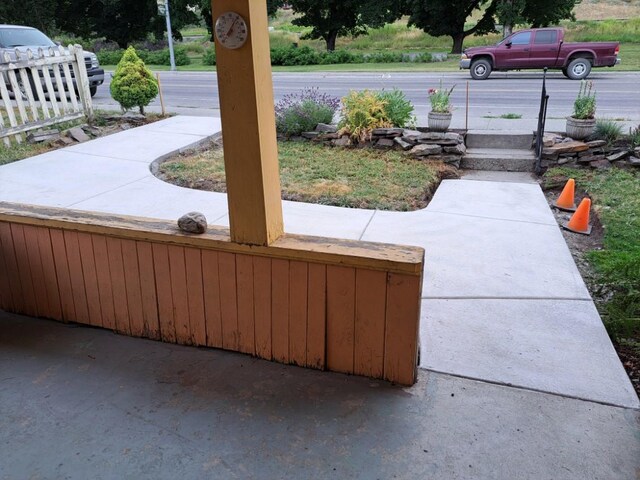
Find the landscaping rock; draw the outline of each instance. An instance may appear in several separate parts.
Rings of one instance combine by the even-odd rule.
[[[604,157],[600,156],[592,155],[588,155],[590,156],[585,156],[577,158],[577,162],[581,164],[589,164],[592,162],[598,161],[600,160],[604,160]]]
[[[326,134],[321,134],[315,139],[318,140],[333,140],[337,139],[341,137],[338,133],[324,133]]]
[[[414,147],[410,152],[412,155],[420,157],[439,154],[444,150],[439,145],[429,144],[422,144]]]
[[[345,135],[340,138],[332,141],[333,146],[340,146],[345,147],[351,145],[351,140],[349,136]]]
[[[411,149],[414,145],[413,143],[408,142],[404,140],[404,137],[395,137],[394,140],[395,144],[399,145],[403,150],[407,150]]]
[[[76,128],[72,128],[67,131],[68,135],[76,141],[81,143],[90,140],[90,137],[79,127],[74,127]]]
[[[559,140],[558,140],[558,136],[554,134],[551,134],[545,133],[543,137],[543,146],[546,147],[550,147],[552,146],[558,141],[561,141],[561,136]]]
[[[464,140],[462,135],[459,134],[454,132],[448,132],[444,134],[444,140],[453,141],[454,141],[458,144],[462,144]]]
[[[632,152],[624,150],[626,151],[621,151],[613,154],[606,157],[607,160],[611,162],[615,162],[619,160],[622,160],[631,155],[631,153]]]
[[[418,141],[422,143],[425,142],[425,143],[431,141],[441,141],[445,139],[445,133],[437,132],[424,132],[426,133],[421,133],[418,138]]]
[[[178,221],[178,227],[183,231],[188,233],[201,234],[206,232],[207,228],[207,222],[206,218],[202,213],[198,212],[189,212],[181,217]]]
[[[602,160],[598,160],[590,163],[591,168],[602,169],[610,169],[612,165],[610,161],[604,159]]]
[[[586,142],[589,148],[596,148],[601,147],[606,145],[606,141],[602,140],[596,140],[592,141]]]
[[[553,146],[549,147],[543,149],[543,154],[555,154],[570,153],[575,152],[575,153],[587,150],[589,149],[588,145],[582,142],[572,140],[568,142],[564,141]]]
[[[43,130],[32,132],[27,135],[27,141],[32,144],[39,143],[47,141],[55,141],[60,138],[60,134],[59,130],[55,129],[51,129],[49,130]]]
[[[127,112],[121,116],[122,119],[135,122],[136,123],[145,122],[147,118],[143,115],[139,113],[131,112]]]
[[[392,148],[395,144],[394,140],[392,139],[386,138],[382,138],[376,142],[374,146],[374,148],[383,149],[387,149]],[[398,138],[400,137],[395,137]]]
[[[126,123],[120,123],[120,129],[123,130],[128,130],[134,127],[129,123],[124,122]]]
[[[627,159],[629,165],[636,167],[640,167],[640,158],[633,156],[632,156]]]
[[[337,132],[338,129],[336,125],[330,125],[328,124],[320,123],[316,126],[315,130],[316,132],[327,133],[333,134]]]
[[[315,131],[311,132],[305,132],[301,133],[301,136],[304,138],[312,140],[319,136],[321,132]]]
[[[445,146],[444,148],[444,152],[449,153],[461,155],[464,155],[466,152],[466,147],[465,145],[461,143],[454,146]]]

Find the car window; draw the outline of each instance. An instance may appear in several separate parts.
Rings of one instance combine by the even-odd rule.
[[[553,44],[557,43],[557,30],[544,30],[542,31],[537,31],[535,37],[534,44]]]
[[[0,28],[0,47],[5,48],[10,48],[24,46],[41,46],[46,47],[55,46],[55,43],[38,30],[27,28]]]
[[[510,41],[512,45],[528,45],[530,42],[531,36],[531,32],[521,32],[511,37]]]

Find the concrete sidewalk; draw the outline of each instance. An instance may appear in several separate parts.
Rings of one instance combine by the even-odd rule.
[[[444,181],[427,209],[406,213],[373,211],[283,202],[287,232],[424,246],[426,253],[422,327],[422,372],[417,386],[402,390],[376,382],[276,365],[225,352],[192,349],[115,336],[107,332],[66,326],[7,315],[0,316],[0,377],[2,384],[0,438],[9,454],[6,478],[30,476],[86,478],[98,469],[118,478],[151,476],[158,478],[380,478],[633,478],[640,470],[640,404],[616,354],[539,186],[522,175],[503,175],[502,182],[485,181],[480,174],[471,179]],[[149,173],[150,162],[204,140],[219,130],[219,123],[209,118],[174,117],[168,120],[0,167],[0,200],[176,220],[185,211],[202,210],[212,224],[228,224],[226,195],[188,190],[163,183]],[[62,464],[53,476],[45,474],[56,461]],[[29,455],[43,449],[53,452],[47,457]],[[89,352],[97,361],[87,362]],[[58,431],[66,440],[57,442]]]

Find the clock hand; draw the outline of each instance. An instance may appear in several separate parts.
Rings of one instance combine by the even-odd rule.
[[[231,31],[232,33],[234,27],[238,20],[237,18],[236,18],[231,25],[227,32],[225,36],[227,38],[231,35]]]

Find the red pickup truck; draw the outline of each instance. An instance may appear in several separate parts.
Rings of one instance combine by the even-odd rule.
[[[620,62],[618,57],[619,47],[619,42],[590,42],[564,43],[564,30],[560,28],[542,28],[536,29],[521,30],[510,35],[494,46],[467,48],[461,56],[460,69],[470,69],[470,73],[473,79],[480,80],[486,79],[492,71],[501,71],[527,69],[538,69],[546,67],[550,69],[561,69],[564,75],[571,79],[580,80],[588,76],[592,67],[612,67]]]

